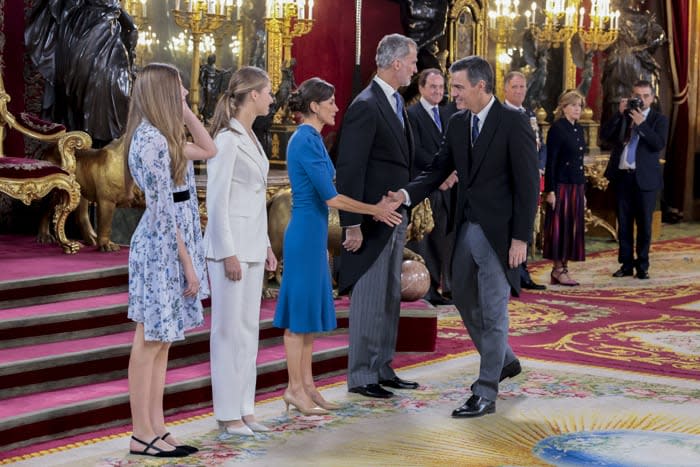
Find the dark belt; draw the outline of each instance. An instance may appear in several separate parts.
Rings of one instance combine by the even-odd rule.
[[[619,169],[620,171],[624,173],[628,173],[630,174],[635,172],[635,169],[629,168],[625,169]]]
[[[183,190],[185,191],[175,192],[173,194],[173,199],[175,203],[186,201],[190,199],[190,194],[189,190]]]

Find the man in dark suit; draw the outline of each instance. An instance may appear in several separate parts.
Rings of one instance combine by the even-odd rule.
[[[511,71],[504,77],[504,105],[519,111],[523,113],[527,116],[536,138],[538,153],[539,180],[543,178],[546,165],[546,147],[542,141],[542,135],[537,123],[536,117],[534,113],[531,109],[526,109],[523,105],[527,91],[527,82],[525,77],[522,73],[515,71]],[[520,266],[520,279],[522,288],[533,290],[546,290],[545,285],[535,283],[532,279],[529,272],[526,259]],[[533,242],[531,237],[528,247]]]
[[[614,145],[605,173],[616,195],[619,245],[618,262],[622,265],[612,277],[632,276],[635,268],[639,279],[648,279],[649,257],[652,217],[656,204],[657,192],[664,186],[660,160],[661,152],[666,145],[669,123],[667,117],[650,108],[656,98],[654,89],[650,81],[642,80],[633,84],[632,99],[620,99],[619,112],[601,127],[600,135],[603,140],[613,143]],[[634,258],[633,245],[633,225],[637,225],[636,260]]]
[[[457,230],[452,261],[453,298],[465,325],[481,357],[478,379],[471,386],[472,396],[461,406],[452,412],[452,417],[475,417],[494,412],[499,382],[520,373],[521,365],[508,344],[508,301],[511,294],[518,296],[520,291],[519,266],[527,256],[527,242],[531,234],[539,191],[536,141],[527,119],[522,113],[504,107],[493,95],[494,74],[487,60],[477,56],[470,56],[454,62],[450,68],[452,97],[460,111],[451,117],[439,152],[434,159],[430,169],[397,193],[391,192],[387,196],[396,203],[412,204],[422,200],[456,169],[459,177],[456,219]]]
[[[404,222],[393,228],[380,225],[369,217],[341,211],[340,221],[345,230],[339,275],[339,288],[341,292],[352,288],[350,310],[348,380],[349,391],[370,397],[387,398],[394,394],[382,386],[400,389],[416,389],[417,383],[400,379],[391,367],[396,344],[400,309],[401,268],[408,215],[404,210]],[[336,179],[338,192],[367,203],[378,203],[389,190],[396,190],[410,181],[413,155],[413,139],[402,97],[396,90],[410,83],[412,75],[416,73],[417,49],[414,41],[399,34],[391,34],[381,39],[376,52],[377,74],[371,84],[354,99],[344,117],[339,139]]]
[[[457,180],[456,173],[452,173],[429,197],[433,216],[434,228],[420,240],[411,241],[406,246],[423,257],[430,275],[431,286],[424,298],[434,305],[444,305],[452,303],[450,299],[442,295],[438,289],[445,293],[451,293],[450,285],[449,262],[452,241],[448,226],[453,187]],[[421,71],[418,78],[418,89],[421,96],[419,102],[409,107],[407,111],[415,141],[415,154],[413,162],[414,173],[417,174],[429,168],[432,161],[439,148],[444,128],[446,128],[450,113],[445,107],[439,105],[443,100],[445,88],[445,81],[441,71],[435,68],[429,68]]]

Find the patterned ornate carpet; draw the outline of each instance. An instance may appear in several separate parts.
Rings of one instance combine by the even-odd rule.
[[[613,279],[610,275],[617,268],[616,253],[611,251],[591,254],[585,263],[572,264],[570,269],[583,286],[576,288],[553,286],[544,292],[528,293],[511,302],[511,342],[525,369],[519,377],[502,383],[496,414],[473,420],[454,420],[448,414],[469,396],[468,388],[478,370],[478,362],[457,312],[451,306],[440,309],[437,359],[417,354],[400,357],[404,364],[428,360],[401,371],[401,376],[419,381],[423,387],[416,391],[400,391],[400,396],[384,402],[347,394],[342,376],[323,391],[327,398],[346,403],[344,409],[326,417],[287,416],[278,397],[258,404],[257,414],[275,430],[246,440],[235,437],[222,438],[210,413],[185,421],[172,429],[184,440],[201,448],[201,453],[173,463],[126,455],[127,433],[17,463],[21,465],[84,465],[113,466],[150,465],[210,466],[229,465],[313,465],[356,466],[372,465],[565,466],[700,466],[700,241],[696,237],[656,243],[652,253],[651,281],[641,281],[634,278]],[[544,283],[550,266],[541,262],[532,266],[536,278]]]
[[[350,395],[341,387],[326,389],[326,397],[346,403],[346,407],[330,416],[316,417],[286,416],[281,400],[276,399],[259,405],[258,413],[275,431],[246,440],[236,437],[222,438],[211,417],[194,420],[173,429],[201,449],[200,453],[174,463],[125,455],[126,437],[121,437],[82,448],[59,453],[19,465],[76,465],[119,466],[151,465],[210,466],[236,465],[318,465],[349,466],[390,465],[423,466],[541,466],[550,465],[573,466],[695,466],[700,464],[700,388],[697,383],[674,378],[656,377],[568,364],[523,359],[524,373],[503,384],[496,414],[473,420],[451,419],[448,413],[468,396],[467,386],[479,367],[476,356],[472,354],[410,369],[401,373],[424,384],[419,391],[402,391],[400,396],[388,401],[372,400]]]

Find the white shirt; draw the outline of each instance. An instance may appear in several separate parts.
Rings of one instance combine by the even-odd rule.
[[[481,130],[489,112],[495,101],[495,96],[494,98],[493,94],[491,98],[484,108],[476,114],[479,120],[478,123],[479,135],[481,132]],[[472,115],[472,123],[473,121],[473,114]]]
[[[383,80],[376,75],[373,79],[380,87],[384,93],[386,97],[392,108],[398,116],[398,109],[396,100],[393,96],[397,90],[395,89]]]
[[[518,107],[511,103],[506,99],[505,101],[504,99],[504,104],[508,107],[522,112],[526,112],[526,110],[524,107],[520,106]]]
[[[419,102],[426,111],[433,121],[438,129],[441,129],[435,121],[433,112],[432,108],[437,108],[439,113],[439,107],[438,105],[434,105],[430,103],[423,97],[421,97]]]
[[[624,146],[622,153],[620,157],[620,162],[618,168],[621,170],[632,170],[636,169],[636,164],[630,164],[627,162],[627,158],[629,142]],[[650,111],[650,108],[648,108],[642,112],[644,116],[645,121]]]

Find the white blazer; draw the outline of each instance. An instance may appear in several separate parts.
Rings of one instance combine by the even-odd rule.
[[[228,130],[219,132],[215,138],[217,153],[215,157],[207,161],[207,185],[206,202],[208,221],[204,238],[205,254],[208,259],[219,260],[236,255],[239,261],[248,262],[265,262],[267,255],[267,248],[270,244],[267,231],[266,187],[269,163],[257,138],[251,139],[244,127],[236,119],[232,119],[230,125],[236,132]]]

